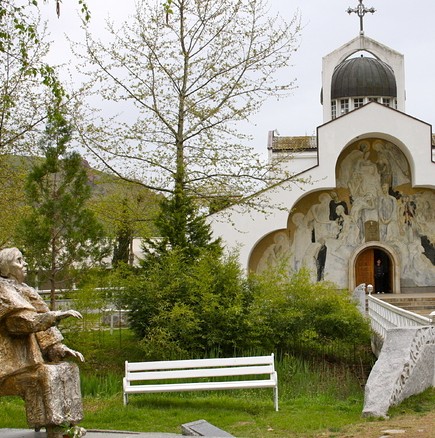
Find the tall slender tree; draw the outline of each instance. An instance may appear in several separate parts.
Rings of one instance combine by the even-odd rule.
[[[43,160],[35,165],[28,177],[26,189],[28,201],[31,207],[31,213],[23,218],[20,229],[20,236],[27,253],[35,268],[46,273],[50,284],[52,310],[56,306],[55,291],[72,268],[79,268],[101,260],[107,251],[105,244],[103,229],[91,210],[86,206],[91,194],[91,189],[81,156],[76,152],[69,151],[67,147],[71,139],[72,129],[59,106],[55,105],[49,110],[47,127],[41,145],[45,156]]]
[[[46,39],[46,28],[38,13],[38,2],[34,0],[25,1],[4,0],[0,1],[0,221],[2,225],[0,232],[0,245],[10,245],[23,207],[23,173],[29,169],[24,156],[30,156],[37,153],[37,141],[46,123],[47,107],[53,99],[60,102],[66,93],[57,77],[56,70],[45,62],[50,46]]]

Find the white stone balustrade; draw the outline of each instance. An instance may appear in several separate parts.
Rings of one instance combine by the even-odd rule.
[[[427,326],[433,324],[431,319],[400,308],[377,298],[372,295],[368,295],[368,314],[370,318],[372,328],[382,339],[386,339],[387,331],[394,328],[405,327],[414,327]]]

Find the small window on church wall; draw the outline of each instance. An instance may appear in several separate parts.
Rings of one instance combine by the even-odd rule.
[[[336,102],[335,100],[331,102],[331,113],[332,119],[335,119],[337,116],[337,107]]]
[[[391,101],[389,98],[383,98],[383,104],[386,106],[390,107]]]
[[[379,99],[375,97],[369,97],[368,100],[370,102],[379,102]]]
[[[362,106],[363,106],[364,102],[364,99],[362,98],[355,98],[353,102],[354,102],[354,109],[356,109]]]
[[[349,112],[349,100],[347,99],[341,99],[340,102],[340,112],[341,114],[345,114]]]

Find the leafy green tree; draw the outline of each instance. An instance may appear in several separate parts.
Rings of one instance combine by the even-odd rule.
[[[198,214],[197,209],[190,198],[174,197],[170,199],[164,198],[161,203],[161,209],[156,221],[159,239],[147,239],[144,247],[145,257],[142,268],[132,277],[125,274],[125,270],[122,271],[125,293],[121,302],[130,309],[130,319],[132,328],[142,340],[142,345],[148,357],[186,356],[210,353],[219,354],[229,354],[246,346],[243,316],[248,310],[249,291],[244,286],[246,282],[235,257],[224,257],[220,241],[212,239],[210,228],[204,217]]]
[[[46,158],[34,167],[28,177],[26,188],[28,201],[31,208],[30,214],[23,218],[20,229],[20,236],[26,250],[26,255],[33,262],[34,268],[47,272],[51,292],[51,308],[55,308],[55,290],[71,268],[80,268],[101,260],[108,250],[105,246],[103,229],[93,213],[87,206],[91,189],[81,156],[76,152],[68,151],[67,146],[71,139],[71,126],[58,106],[53,106],[48,115],[49,122],[41,145]]]
[[[210,203],[216,208],[215,199],[249,203],[261,202],[256,198],[245,196],[272,186],[291,175],[271,171],[277,163],[266,163],[246,143],[248,139],[235,128],[236,122],[248,120],[260,107],[266,98],[286,95],[293,89],[292,81],[280,84],[276,79],[276,71],[289,67],[300,29],[297,15],[289,22],[268,15],[267,0],[176,0],[151,2],[142,0],[137,3],[136,16],[120,29],[109,28],[114,40],[110,45],[95,41],[89,36],[86,47],[86,69],[95,82],[99,94],[105,99],[119,103],[121,109],[137,116],[134,120],[101,122],[97,130],[94,124],[81,135],[89,149],[120,175],[140,181],[145,187],[174,198],[174,203],[182,208],[185,199],[190,198],[203,209],[200,214],[207,214]],[[88,71],[91,64],[97,67],[97,71]]]
[[[57,76],[56,70],[45,61],[45,57],[48,53],[49,45],[46,41],[46,27],[40,20],[37,0],[25,0],[18,2],[14,0],[1,0],[0,5],[0,155],[9,152],[29,152],[35,143],[35,139],[39,134],[46,122],[46,108],[54,98],[59,104],[66,95],[66,91]],[[77,0],[81,10],[84,21],[88,21],[91,16],[84,0]],[[60,12],[60,0],[55,0],[56,6]]]
[[[55,76],[54,70],[46,65],[43,60],[47,53],[49,46],[44,41],[44,31],[38,32],[39,21],[38,17],[22,17],[21,8],[13,6],[11,2],[2,2],[0,10],[0,154],[23,152],[29,153],[35,143],[35,136],[45,123],[46,113],[46,106],[51,98],[47,93],[47,87],[42,85],[53,86],[53,91],[59,99],[63,93],[60,89],[60,85]],[[25,27],[21,22],[26,19],[30,20]]]

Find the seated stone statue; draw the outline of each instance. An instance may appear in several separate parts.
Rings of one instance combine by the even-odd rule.
[[[83,414],[79,375],[77,364],[61,361],[67,357],[72,357],[84,362],[82,354],[69,348],[62,343],[63,337],[56,326],[59,321],[68,317],[81,318],[80,313],[74,310],[62,311],[51,311],[36,291],[23,283],[26,273],[26,264],[20,251],[14,247],[0,250],[0,396],[11,395],[22,397],[25,401],[27,421],[36,431],[45,426],[48,438],[62,437],[61,425],[75,425],[82,420]],[[77,427],[78,436],[84,435],[84,429]]]

